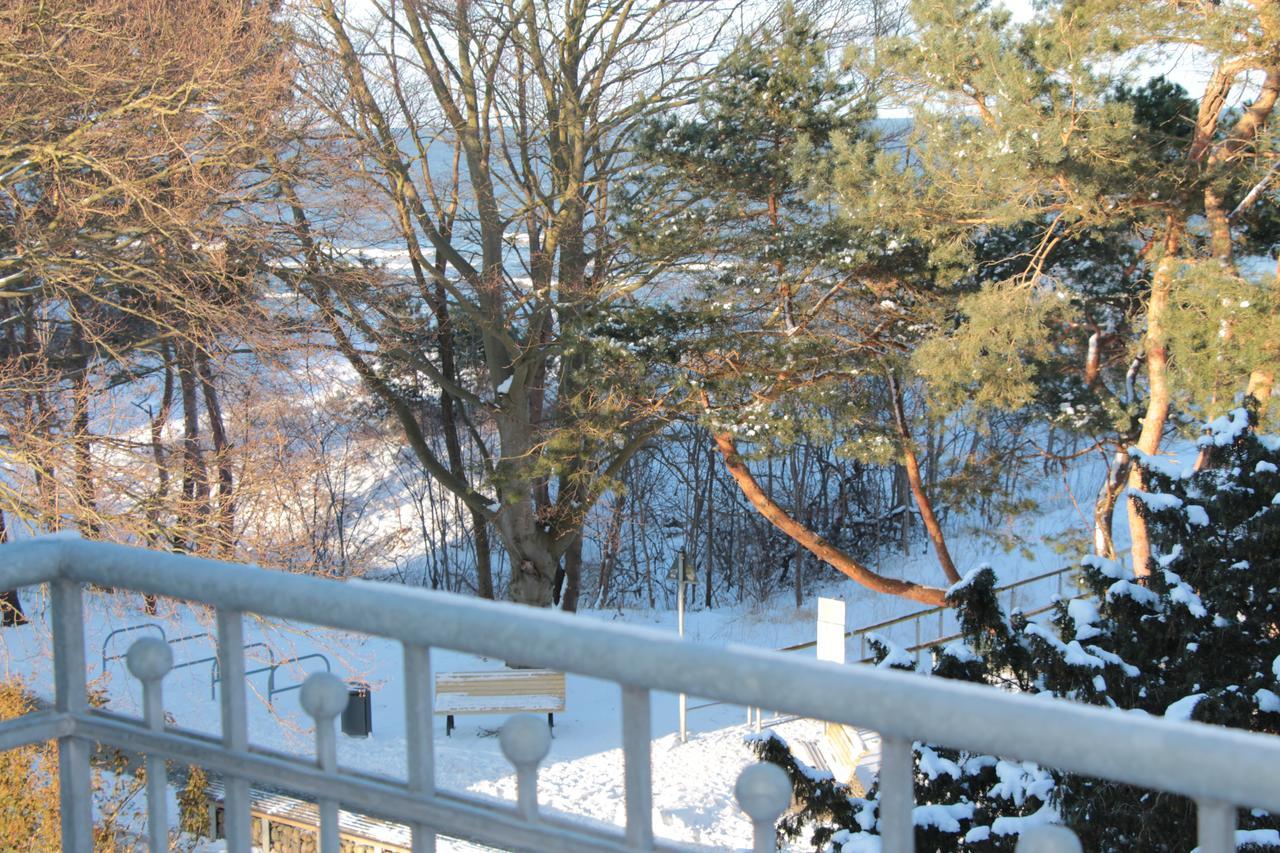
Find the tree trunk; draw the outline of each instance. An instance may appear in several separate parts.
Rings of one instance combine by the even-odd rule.
[[[1250,375],[1246,394],[1253,396],[1257,401],[1260,418],[1266,414],[1273,391],[1274,383],[1274,374],[1265,370],[1253,370]]]
[[[550,607],[553,603],[556,572],[560,569],[559,560],[551,552],[546,541],[547,537],[539,529],[532,499],[505,505],[495,518],[494,524],[501,538],[511,566],[511,574],[508,590],[508,598],[515,602],[541,607]]]
[[[945,590],[908,581],[889,578],[877,573],[837,548],[793,518],[767,496],[738,452],[732,435],[726,432],[716,432],[713,437],[726,467],[746,498],[761,515],[778,529],[820,559],[828,563],[856,582],[872,590],[905,598],[933,606],[945,605]]]
[[[23,611],[17,589],[0,592],[0,627],[11,627],[26,624],[28,620]],[[0,544],[6,543],[9,538],[4,513],[0,510]]]
[[[1171,403],[1171,393],[1167,372],[1168,353],[1165,343],[1165,322],[1169,311],[1172,282],[1181,235],[1181,224],[1169,223],[1163,256],[1158,263],[1153,277],[1147,309],[1147,328],[1144,340],[1148,379],[1148,403],[1141,431],[1136,445],[1144,454],[1155,455],[1159,450]],[[1126,506],[1130,530],[1132,567],[1136,576],[1145,578],[1149,573],[1151,547],[1146,520],[1138,504],[1139,498],[1131,495]],[[1140,466],[1131,466],[1127,483],[1131,490],[1146,491],[1145,477]]]
[[[1115,506],[1121,493],[1125,487],[1131,464],[1130,458],[1126,448],[1121,447],[1116,450],[1095,504],[1093,545],[1095,554],[1113,560],[1117,556],[1113,540],[1113,522]]]
[[[163,527],[160,521],[161,508],[168,497],[170,486],[170,474],[163,441],[163,431],[172,411],[175,386],[172,351],[168,344],[162,346],[164,361],[164,380],[160,408],[150,417],[149,430],[153,460],[157,469],[157,488],[148,502],[146,513],[147,530],[145,535],[147,544],[154,548],[163,535]],[[157,597],[147,592],[144,596],[144,612],[148,615],[157,615]]]
[[[890,374],[889,379],[895,425],[899,434],[907,480],[928,535],[934,546],[937,559],[949,584],[960,582],[961,578],[949,553],[941,526],[934,512],[932,503],[925,491],[918,462],[914,450],[914,443],[906,421],[902,388],[896,377]]]
[[[477,581],[477,592],[480,597],[490,599],[495,599],[495,593],[493,585],[491,545],[488,526],[488,521],[482,513],[472,510],[471,514],[476,561]]]
[[[624,516],[625,498],[622,493],[615,493],[604,543],[597,588],[596,607],[601,609],[607,605],[610,586],[621,548],[621,529]]]
[[[707,501],[705,554],[704,605],[705,609],[711,609],[713,602],[714,556],[715,478],[715,457],[713,448],[708,448],[707,459]]]
[[[894,466],[894,496],[895,508],[901,508],[898,520],[898,529],[899,547],[903,556],[910,556],[911,514],[909,506],[910,498],[910,490],[904,465],[898,464]]]
[[[214,535],[221,555],[229,559],[232,554],[235,544],[235,516],[234,473],[231,449],[215,384],[207,356],[200,352],[197,356],[196,366],[209,421],[218,481],[215,529]]]
[[[75,501],[81,529],[87,538],[95,539],[100,538],[101,532],[96,503],[96,490],[93,475],[92,452],[92,436],[90,431],[89,408],[90,387],[87,360],[81,368],[82,374],[76,379],[73,394],[72,432],[75,461]]]
[[[560,603],[561,609],[567,612],[577,612],[581,591],[581,581],[583,537],[578,535],[565,553],[563,559],[563,568],[565,584],[562,599]]]
[[[184,550],[202,550],[203,522],[208,512],[208,483],[199,434],[199,410],[194,363],[194,348],[184,343],[178,345],[177,363],[184,421],[183,460],[183,471],[179,520],[179,534]]]
[[[792,480],[792,501],[793,511],[797,518],[805,518],[805,488],[804,477],[798,457],[799,449],[793,445],[789,454],[789,458]],[[804,548],[797,542],[792,559],[794,566],[794,578],[793,589],[796,609],[803,607],[803,564]],[[808,521],[812,523],[811,517]]]

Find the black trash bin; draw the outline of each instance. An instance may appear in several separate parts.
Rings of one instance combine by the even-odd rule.
[[[348,685],[348,703],[342,714],[341,727],[343,734],[354,737],[366,737],[370,735],[372,726],[371,715],[371,691],[368,684],[357,682],[353,682]]]

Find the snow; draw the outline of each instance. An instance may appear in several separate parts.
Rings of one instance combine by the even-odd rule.
[[[915,747],[919,757],[919,771],[932,780],[936,780],[939,776],[944,774],[956,779],[961,779],[960,767],[953,761],[941,757],[928,745],[917,743]]]
[[[885,646],[888,650],[883,660],[875,665],[879,668],[907,668],[914,669],[916,665],[916,658],[904,648],[894,643],[884,636],[877,633],[866,634],[868,643],[877,641]]]
[[[496,393],[502,395],[508,394],[512,385],[513,377],[509,375],[497,386]]]
[[[968,663],[980,661],[982,658],[961,641],[953,641],[943,646],[940,653],[954,659],[961,663]]]
[[[1266,688],[1261,688],[1254,693],[1260,711],[1270,713],[1280,713],[1280,695]]]
[[[1096,555],[1087,555],[1080,561],[1084,565],[1096,569],[1106,577],[1118,580],[1128,579],[1132,576],[1126,564],[1120,561]]]
[[[1275,846],[1280,847],[1280,831],[1273,829],[1257,829],[1253,830],[1235,830],[1235,843],[1237,847],[1247,844],[1253,844],[1261,846]]]
[[[972,584],[983,570],[990,569],[989,565],[983,564],[965,573],[960,580],[949,587],[946,594],[950,596],[956,592],[961,590]]]
[[[880,836],[868,834],[864,832],[852,833],[846,830],[842,830],[833,835],[832,840],[838,847],[839,853],[881,853],[882,847]]]
[[[1271,473],[1277,473],[1280,469],[1275,464],[1265,460],[1259,460],[1255,466],[1254,474]]]
[[[1273,829],[1257,829],[1253,830],[1235,830],[1234,838],[1236,847],[1252,844],[1264,847],[1269,846],[1280,847],[1280,831]],[[1201,847],[1192,848],[1191,853],[1199,853]]]
[[[1104,661],[1100,658],[1085,651],[1077,639],[1064,644],[1050,629],[1032,621],[1026,626],[1025,633],[1042,639],[1062,654],[1065,663],[1074,666],[1081,666],[1100,669],[1104,667]]]
[[[1175,458],[1147,454],[1137,447],[1133,446],[1128,449],[1130,457],[1144,468],[1175,480],[1188,478],[1193,471],[1193,465],[1181,463]]]
[[[1136,677],[1140,674],[1140,670],[1135,666],[1125,661],[1115,654],[1107,650],[1102,649],[1098,646],[1090,645],[1088,648],[1093,654],[1102,659],[1105,663],[1119,667],[1124,673],[1130,677]]]
[[[995,770],[998,781],[989,792],[991,796],[1007,799],[1017,806],[1021,806],[1033,797],[1042,801],[1047,801],[1055,783],[1051,774],[1032,762],[1016,762],[1004,760],[997,760]],[[992,826],[992,831],[998,834],[1009,834],[1022,831],[1022,829],[1012,829],[1002,830],[998,827],[999,819]]]
[[[1195,693],[1178,700],[1169,706],[1164,713],[1165,719],[1186,720],[1190,720],[1195,707],[1207,695],[1203,693]]]
[[[1135,489],[1128,489],[1129,495],[1142,501],[1150,510],[1159,511],[1181,508],[1183,504],[1182,500],[1176,496],[1162,493],[1153,493]]]
[[[953,804],[926,804],[915,806],[912,812],[913,825],[917,827],[932,827],[946,833],[957,833],[960,829],[960,820],[972,819],[975,809],[972,803],[961,802]]]
[[[1119,580],[1109,586],[1106,593],[1108,601],[1119,597],[1129,597],[1140,603],[1152,608],[1159,604],[1159,596],[1144,587],[1126,580]]]
[[[1068,602],[1067,607],[1068,614],[1074,622],[1076,631],[1076,640],[1086,640],[1098,636],[1101,632],[1094,623],[1100,618],[1096,603],[1089,598],[1076,598]]]
[[[1034,813],[1019,817],[999,817],[991,824],[991,832],[997,835],[1018,835],[1031,829],[1060,822],[1060,817],[1052,805],[1047,803]]]
[[[1210,521],[1206,511],[1202,506],[1196,505],[1187,505],[1185,508],[1188,523],[1194,526],[1207,527]]]
[[[1241,407],[1234,410],[1228,415],[1222,416],[1210,422],[1207,426],[1208,434],[1200,436],[1197,440],[1197,445],[1201,447],[1214,446],[1222,447],[1230,445],[1249,428],[1249,418],[1247,410]]]
[[[1157,564],[1160,564],[1161,569],[1167,569],[1168,566],[1174,565],[1174,561],[1183,555],[1183,547],[1180,542],[1175,542],[1173,547],[1169,549],[1169,553],[1156,557]]]
[[[1169,597],[1173,601],[1184,605],[1192,615],[1198,618],[1205,618],[1208,614],[1199,597],[1191,587],[1187,584],[1175,573],[1165,570],[1163,574],[1166,582],[1169,586]]]

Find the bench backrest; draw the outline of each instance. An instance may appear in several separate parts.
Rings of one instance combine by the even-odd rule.
[[[496,670],[494,671],[437,673],[435,683],[437,697],[452,694],[469,697],[478,704],[490,696],[497,700],[505,697],[536,696],[558,699],[558,706],[552,710],[563,710],[566,687],[565,673],[551,670]]]

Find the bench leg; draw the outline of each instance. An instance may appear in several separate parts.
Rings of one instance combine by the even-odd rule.
[[[452,729],[454,728],[454,716],[451,714],[447,715],[446,730],[446,735],[451,736]]]
[[[554,714],[550,712],[547,715],[548,719],[548,723],[549,729],[554,729]]]

